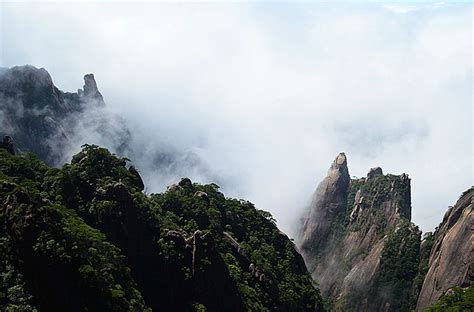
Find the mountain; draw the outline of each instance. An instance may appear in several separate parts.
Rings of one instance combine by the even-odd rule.
[[[142,192],[144,185],[137,171],[127,165],[127,161],[98,146],[86,145],[82,151],[60,169],[47,166],[31,154],[13,155],[0,147],[0,305],[10,311],[323,311],[322,299],[292,241],[276,227],[275,222],[269,213],[257,209],[248,201],[226,198],[215,184],[205,185],[197,184],[186,178],[171,186],[165,193],[146,195]]]
[[[409,311],[415,309],[419,311],[471,311],[474,307],[473,280],[474,256],[473,215],[474,187],[464,192],[456,204],[447,211],[443,220],[434,233],[426,233],[421,242],[418,227],[411,222],[411,191],[410,180],[406,174],[398,175],[384,174],[381,168],[371,168],[365,178],[350,178],[345,154],[341,153],[336,157],[323,181],[316,188],[308,211],[303,221],[298,244],[310,272],[319,283],[322,295],[328,298],[330,310],[339,311]]]
[[[309,211],[304,221],[299,242],[301,252],[314,279],[320,283],[322,294],[329,297],[333,311],[408,311],[413,304],[411,292],[413,282],[418,270],[419,258],[420,232],[416,226],[410,222],[411,208],[410,180],[406,174],[398,175],[384,175],[381,168],[372,168],[366,178],[350,179],[345,154],[341,153],[336,158],[330,168],[326,177],[316,188]]]
[[[458,287],[463,288],[472,287],[474,279],[474,230],[473,226],[474,222],[474,187],[472,187],[464,192],[454,206],[450,207],[444,216],[443,220],[434,233],[427,236],[424,241],[430,251],[426,258],[427,266],[424,279],[417,303],[417,310],[420,311],[436,302],[442,295],[452,293],[454,288]]]
[[[111,127],[118,122],[109,118],[104,114],[98,113],[105,105],[102,95],[98,90],[93,74],[84,75],[84,87],[76,93],[63,92],[54,86],[51,76],[45,69],[27,65],[0,70],[0,108],[1,134],[14,137],[16,146],[21,151],[29,151],[34,153],[48,164],[53,165],[59,165],[64,162],[65,152],[72,145],[79,128],[84,126],[84,121],[101,120],[94,123],[101,126],[94,129],[103,135],[111,135],[118,138],[117,147],[123,147],[130,135],[122,124],[121,131],[109,131],[120,127]]]
[[[151,183],[157,175],[169,182],[192,173],[197,176],[221,183],[232,183],[214,173],[212,169],[195,151],[192,147],[180,147],[171,145],[166,141],[160,141],[149,134],[135,129],[125,117],[112,112],[98,88],[94,75],[89,73],[84,76],[84,86],[76,92],[63,92],[55,86],[49,73],[43,68],[26,65],[9,68],[0,68],[0,137],[7,135],[14,138],[17,152],[32,152],[48,165],[60,167],[79,151],[83,144],[94,144],[106,147],[114,153],[134,159],[136,165],[144,170],[144,179]],[[153,143],[149,144],[149,137],[153,137]]]
[[[226,198],[215,184],[202,185],[185,178],[162,193],[148,195],[144,193],[146,183],[139,172],[155,176],[182,176],[193,168],[204,168],[212,177],[212,168],[206,168],[196,156],[183,150],[148,149],[146,157],[142,157],[143,147],[122,118],[109,112],[92,73],[84,76],[84,86],[75,93],[63,92],[55,87],[47,71],[29,65],[0,70],[0,133],[4,135],[0,147],[0,310],[17,311],[321,311],[467,311],[474,310],[472,211],[474,192],[472,188],[464,192],[456,204],[450,208],[434,233],[426,233],[422,241],[417,227],[411,223],[411,185],[407,175],[384,174],[381,168],[372,168],[365,178],[350,178],[346,154],[340,153],[331,165],[326,178],[317,186],[297,240],[301,255],[287,236],[279,231],[270,213],[256,209],[249,201]],[[113,151],[93,145],[82,145],[98,138]],[[133,167],[127,158],[137,159]],[[79,151],[70,161],[73,151]]]

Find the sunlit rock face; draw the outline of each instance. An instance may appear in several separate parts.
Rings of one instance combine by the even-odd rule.
[[[449,208],[442,221],[433,235],[433,241],[429,261],[428,268],[418,300],[417,305],[417,310],[419,311],[433,304],[445,293],[450,289],[454,287],[467,287],[472,286],[474,279],[474,236],[473,232],[474,220],[474,187],[463,193],[454,206]]]
[[[313,195],[312,202],[301,231],[299,245],[308,268],[314,279],[319,283],[322,293],[328,297],[334,310],[363,311],[392,311],[409,310],[413,300],[411,293],[412,282],[417,273],[420,238],[420,233],[417,227],[410,223],[411,207],[410,180],[406,174],[398,175],[384,175],[380,167],[370,169],[366,178],[350,179],[345,154],[341,153],[336,158],[330,168],[327,176],[318,186]],[[405,266],[408,273],[404,273],[392,264],[397,254],[404,254],[396,260],[401,266]]]
[[[317,249],[320,244],[325,240],[331,229],[331,225],[339,215],[346,211],[347,203],[347,197],[350,179],[347,166],[347,160],[344,153],[340,153],[336,158],[332,164],[325,179],[319,184],[314,193],[311,204],[311,209],[303,227],[301,249],[306,252],[309,252],[313,249]]]

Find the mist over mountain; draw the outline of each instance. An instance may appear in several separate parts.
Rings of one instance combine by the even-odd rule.
[[[406,172],[400,175],[384,174],[380,167],[370,169],[366,177],[350,179],[347,156],[341,152],[331,165],[326,177],[318,185],[313,194],[311,205],[303,217],[297,243],[312,277],[318,282],[323,296],[327,301],[327,306],[330,311],[446,311],[455,310],[468,311],[474,307],[473,287],[474,279],[474,234],[472,227],[474,220],[474,198],[473,187],[463,192],[455,205],[450,207],[434,233],[428,232],[421,238],[421,232],[416,224],[412,223],[411,180]]]
[[[110,110],[98,88],[93,74],[84,75],[84,86],[77,93],[63,92],[54,85],[51,77],[45,69],[27,65],[14,67],[10,69],[3,68],[0,74],[0,106],[1,134],[14,137],[19,152],[31,152],[50,165],[61,166],[80,150],[82,144],[92,143],[107,147],[115,153],[134,159],[138,168],[142,170],[146,180],[156,182],[162,189],[180,177],[188,175],[207,177],[202,180],[211,180],[211,174],[197,155],[190,151],[176,150],[166,144],[155,146],[150,149],[148,144],[139,138],[140,133],[132,133],[125,119]],[[212,181],[220,182],[216,176]],[[153,189],[158,190],[154,184]]]
[[[145,184],[137,168],[153,167],[152,174],[177,174],[200,166],[199,162],[187,162],[175,158],[179,154],[161,151],[153,157],[152,165],[139,156],[141,151],[124,121],[108,110],[92,73],[84,76],[84,87],[76,93],[64,93],[55,87],[47,71],[30,66],[18,66],[0,72],[0,91],[4,139],[0,144],[1,194],[3,204],[0,215],[5,225],[1,230],[3,256],[0,260],[0,268],[6,276],[16,276],[0,283],[0,302],[8,308],[19,307],[26,311],[34,309],[58,311],[71,309],[103,309],[145,311],[163,309],[179,311],[309,311],[406,311],[459,306],[465,308],[472,307],[472,284],[474,280],[473,233],[470,227],[474,217],[472,188],[463,193],[456,205],[450,208],[434,233],[426,233],[422,242],[420,229],[412,222],[411,181],[407,174],[384,174],[381,167],[371,168],[365,178],[350,177],[346,154],[340,153],[331,165],[326,177],[317,187],[297,235],[297,247],[276,225],[276,221],[269,212],[257,209],[248,201],[225,198],[217,184],[199,185],[186,178],[168,187],[166,192],[148,196]],[[85,144],[69,163],[61,163],[81,140],[106,142],[119,157],[96,145]],[[69,282],[60,277],[51,280],[52,268],[63,271]],[[102,272],[109,265],[117,267],[110,277],[105,277]],[[96,260],[90,248],[101,250],[105,255]],[[33,155],[43,160],[61,168],[49,168]],[[76,254],[78,244],[91,247]],[[119,248],[120,252],[107,249],[107,242]],[[107,239],[92,235],[88,231],[104,234]],[[39,263],[41,274],[35,274],[35,262]],[[26,224],[20,222],[24,218],[33,218]],[[61,241],[53,249],[49,246],[55,241]],[[58,284],[67,285],[62,289],[55,289]],[[56,229],[62,225],[65,235]],[[93,262],[94,266],[76,263]],[[50,237],[44,246],[43,237]],[[137,157],[136,162],[127,157]],[[54,289],[45,294],[44,289]]]
[[[365,176],[367,168],[382,166],[386,172],[408,172],[412,180],[413,219],[423,231],[432,231],[460,191],[472,185],[472,159],[459,156],[472,154],[472,33],[470,4],[430,3],[416,5],[301,3],[201,3],[197,4],[147,3],[140,5],[129,3],[43,3],[1,3],[2,22],[0,66],[7,67],[28,64],[47,69],[59,90],[74,92],[84,84],[82,75],[93,72],[109,110],[124,119],[138,149],[134,162],[153,164],[141,169],[150,191],[161,191],[183,175],[204,182],[217,181],[229,196],[250,199],[260,207],[272,212],[280,226],[294,237],[299,216],[293,209],[303,211],[315,184],[325,177],[327,166],[341,150],[350,155],[352,176]],[[200,164],[166,177],[153,171],[154,156],[164,151],[170,152],[172,158]],[[73,155],[85,142],[111,146],[105,140],[112,137],[101,136],[79,141]],[[263,180],[272,193],[261,192]]]
[[[322,311],[369,312],[409,312],[474,311],[474,217],[472,11],[472,3],[298,3],[224,2],[188,3],[70,2],[0,2],[0,312],[89,311],[277,312]]]

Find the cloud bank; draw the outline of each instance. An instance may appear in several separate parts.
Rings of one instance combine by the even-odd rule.
[[[93,72],[110,110],[124,118],[134,136],[134,148],[139,150],[135,156],[151,192],[158,192],[184,175],[202,182],[218,181],[226,195],[248,199],[262,209],[272,212],[282,229],[292,234],[299,217],[317,184],[324,176],[334,157],[341,151],[347,152],[350,175],[364,176],[370,167],[381,166],[386,173],[408,173],[412,179],[413,220],[425,231],[433,229],[440,221],[444,212],[473,181],[472,40],[472,4],[452,5],[444,4],[402,7],[382,5],[329,4],[249,3],[146,3],[138,5],[131,3],[16,3],[1,3],[0,8],[1,27],[0,65],[6,67],[23,64],[30,64],[48,69],[60,90],[74,90],[82,86],[82,74]],[[170,151],[187,166],[168,170],[156,169],[154,156],[157,151]],[[81,132],[81,139],[101,143],[106,139]]]

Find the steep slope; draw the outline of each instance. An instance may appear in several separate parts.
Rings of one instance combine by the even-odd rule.
[[[472,285],[474,280],[474,214],[473,210],[474,204],[474,187],[463,193],[454,206],[449,208],[444,217],[443,220],[434,233],[432,239],[432,247],[429,256],[428,269],[418,299],[417,306],[417,310],[420,311],[433,304],[444,294],[449,290],[455,287],[468,287]]]
[[[307,252],[319,249],[321,245],[326,239],[331,230],[331,226],[338,216],[345,213],[347,206],[347,199],[350,180],[347,165],[347,160],[345,154],[341,153],[336,158],[330,168],[326,177],[318,186],[312,198],[311,209],[305,222],[302,237],[302,242],[301,249]]]
[[[309,270],[315,280],[319,281],[322,293],[331,299],[333,309],[353,311],[408,311],[412,303],[411,286],[417,273],[419,258],[420,231],[410,221],[411,214],[410,181],[407,175],[384,175],[380,168],[371,169],[366,178],[349,180],[346,156],[342,153],[337,156],[330,169],[327,176],[318,186],[313,196],[312,203],[301,232],[300,248]]]
[[[279,231],[269,213],[258,210],[248,201],[225,198],[216,185],[198,185],[185,178],[162,194],[146,195],[142,193],[143,183],[136,169],[127,166],[127,160],[114,156],[105,149],[86,145],[80,153],[61,169],[49,168],[30,154],[12,155],[0,147],[0,301],[0,306],[28,311],[145,311],[149,308],[154,311],[322,311],[322,300],[307,271],[303,260],[290,239]]]

